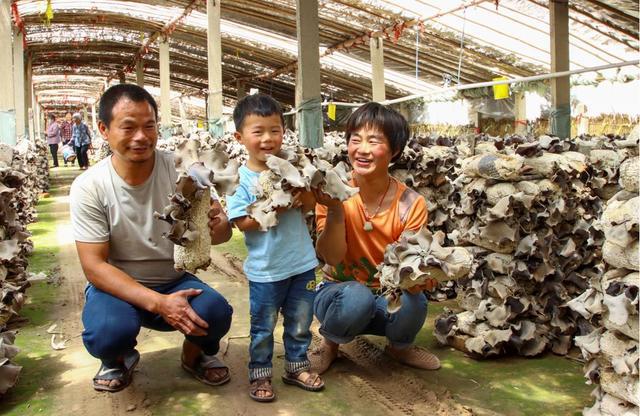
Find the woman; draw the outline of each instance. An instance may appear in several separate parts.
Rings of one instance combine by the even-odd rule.
[[[397,240],[404,230],[418,230],[427,222],[427,209],[425,199],[389,175],[388,165],[402,153],[409,135],[408,123],[400,114],[377,103],[368,103],[354,112],[347,122],[346,133],[349,159],[353,168],[353,185],[359,187],[359,193],[344,202],[331,199],[325,194],[316,192],[317,205],[316,212],[318,235],[316,251],[327,265],[324,281],[318,285],[313,311],[321,324],[320,332],[324,340],[314,359],[318,373],[326,371],[337,356],[339,345],[350,342],[356,335],[369,334],[384,336],[388,339],[387,354],[405,364],[419,368],[432,370],[440,368],[439,358],[423,349],[412,345],[427,316],[427,299],[420,288],[403,295],[402,308],[395,314],[387,314],[387,302],[384,296],[377,296],[372,292],[379,287],[379,281],[375,278],[376,266],[382,262],[387,245]]]
[[[57,154],[58,152],[58,146],[61,141],[61,134],[60,127],[56,121],[55,115],[49,113],[48,118],[49,124],[46,132],[47,138],[47,142],[49,146],[53,161],[53,167],[59,167]]]
[[[80,113],[76,113],[72,116],[74,124],[72,128],[72,140],[77,156],[78,164],[81,170],[85,170],[88,168],[89,162],[87,153],[91,145],[91,137],[88,126],[82,122],[82,117]]]

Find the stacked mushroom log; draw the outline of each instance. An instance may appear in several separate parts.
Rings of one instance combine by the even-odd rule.
[[[566,306],[566,302],[578,296],[587,288],[589,279],[599,275],[598,263],[602,236],[592,223],[601,209],[600,202],[587,185],[589,179],[585,155],[575,152],[572,143],[542,135],[538,140],[528,143],[516,142],[511,146],[485,146],[491,151],[463,159],[462,173],[456,180],[451,214],[456,222],[456,229],[447,236],[456,245],[469,244],[476,261],[469,278],[460,280],[459,303],[465,311],[458,314],[448,311],[437,318],[435,334],[440,343],[456,346],[475,356],[490,356],[513,352],[526,356],[535,356],[550,348],[555,353],[566,354],[572,344],[573,335],[589,333],[592,328],[587,320]]]
[[[35,207],[41,193],[49,190],[48,147],[41,141],[35,143],[25,139],[17,143],[17,145],[12,149],[13,157],[11,164],[13,169],[24,174],[23,184],[18,190],[18,197],[15,198],[16,210],[20,221],[25,224],[33,222],[36,217],[36,212]]]
[[[638,257],[638,216],[640,212],[640,202],[638,181],[640,172],[640,157],[629,157],[620,166],[620,183],[622,190],[609,200],[598,225],[604,232],[603,260],[606,264],[605,274],[598,278],[592,278],[590,286],[583,295],[568,303],[571,308],[593,323],[595,329],[589,334],[576,337],[575,342],[579,346],[586,361],[585,376],[590,384],[598,384],[592,393],[596,400],[592,408],[584,408],[583,415],[637,415],[640,409],[639,363],[640,357],[638,350],[639,330],[639,313],[640,261]]]
[[[441,137],[436,138],[421,136],[410,139],[401,156],[391,168],[392,176],[418,192],[425,198],[428,210],[428,229],[433,232],[441,231],[446,235],[455,229],[455,225],[451,220],[449,213],[450,207],[450,196],[453,189],[453,183],[458,173],[460,160],[457,148],[452,145],[453,139]],[[429,292],[430,300],[444,300],[456,297],[456,280],[441,281]],[[451,246],[451,242],[445,238],[446,244]]]
[[[31,235],[26,231],[26,224],[34,220],[34,206],[37,202],[38,195],[48,183],[46,165],[46,152],[42,152],[40,147],[24,141],[14,148],[0,143],[0,396],[16,383],[21,367],[11,361],[19,350],[14,346],[15,332],[8,329],[11,320],[17,316],[24,302],[24,293],[29,284],[26,271],[27,265],[27,256],[33,251],[33,243],[27,238]]]
[[[89,153],[89,158],[92,164],[96,163],[110,155],[112,152],[107,141],[100,135],[96,133],[92,139],[92,149]]]

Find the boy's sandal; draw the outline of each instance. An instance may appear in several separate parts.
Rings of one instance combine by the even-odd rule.
[[[183,369],[194,376],[199,381],[207,385],[216,386],[227,383],[230,379],[230,375],[229,368],[218,358],[216,356],[208,355],[201,353],[197,360],[194,368],[188,366],[185,362],[183,357],[181,361],[182,367]],[[206,376],[207,369],[222,368],[226,369],[226,374],[219,379],[215,380],[208,379]]]
[[[108,367],[103,363],[93,380],[93,388],[98,391],[118,392],[124,389],[131,383],[133,372],[140,359],[138,351],[134,350],[124,357],[123,363],[115,367]],[[118,386],[112,386],[109,384],[102,384],[97,381],[112,381],[115,380],[119,381]]]
[[[308,370],[304,370],[294,373],[286,373],[282,377],[283,383],[297,386],[305,390],[314,392],[319,391],[323,389],[325,385],[319,374],[312,372]],[[307,374],[306,378],[303,381],[299,378],[301,374],[306,372]],[[320,381],[320,384],[315,385],[317,381]]]
[[[258,402],[271,402],[275,400],[276,396],[274,392],[270,377],[266,377],[264,378],[259,378],[255,380],[251,381],[249,389],[249,394],[252,399]],[[258,392],[263,392],[268,393],[271,395],[263,396],[259,396]]]

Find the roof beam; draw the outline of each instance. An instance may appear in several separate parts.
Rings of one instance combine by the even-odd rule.
[[[339,50],[346,50],[350,48],[364,43],[372,37],[388,37],[398,32],[400,37],[405,29],[412,27],[416,25],[420,25],[426,21],[435,19],[442,16],[458,11],[467,7],[471,7],[482,3],[489,0],[476,0],[471,3],[463,5],[422,19],[414,19],[408,20],[385,27],[380,30],[364,33],[333,45],[325,50],[324,54],[321,54],[320,58],[327,56]],[[235,81],[245,81],[259,79],[265,79],[272,78],[278,75],[292,72],[297,68],[298,60],[295,60],[284,66],[276,69],[268,73],[264,73],[259,75],[247,76],[232,80]]]
[[[603,2],[598,0],[586,0],[587,2],[592,4],[597,7],[609,11],[613,13],[619,17],[627,21],[637,27],[638,21],[638,16],[634,16],[627,14],[624,10],[618,9]]]
[[[601,24],[609,28],[632,38],[633,39],[637,39],[639,33],[634,33],[626,29],[594,18],[592,15],[585,11],[581,10],[570,4],[569,7],[570,10],[581,15],[585,16],[590,19],[595,20]],[[529,0],[530,2],[535,4],[548,10],[548,0],[546,5],[545,2],[536,0]],[[583,23],[585,22],[580,22],[593,29],[596,30],[592,27],[588,24]],[[597,31],[604,34],[601,30],[597,30]],[[619,38],[615,40],[620,41]]]
[[[155,32],[143,42],[140,48],[134,56],[133,61],[122,69],[125,73],[133,71],[136,65],[136,62],[148,52],[149,45],[155,41],[161,36],[169,36],[175,29],[178,23],[191,13],[196,7],[200,0],[192,0],[185,8],[181,14],[175,17],[165,24],[161,30]],[[118,71],[107,78],[107,83],[118,76]]]

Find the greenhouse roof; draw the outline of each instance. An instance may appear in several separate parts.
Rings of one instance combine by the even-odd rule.
[[[363,101],[371,98],[368,36],[385,29],[385,79],[388,99],[438,89],[446,78],[464,84],[491,80],[495,76],[521,77],[549,72],[550,53],[548,0],[450,1],[423,0],[319,0],[322,92],[324,98],[342,101]],[[116,80],[122,72],[129,82],[135,82],[135,60],[142,59],[146,85],[159,87],[158,37],[169,34],[172,89],[186,96],[204,96],[207,88],[207,32],[206,4],[204,0],[90,0],[50,0],[52,14],[46,12],[48,0],[14,0],[14,22],[25,30],[27,51],[31,57],[36,91],[39,100],[49,107],[80,102],[92,103],[104,89],[105,81]],[[295,0],[236,0],[221,2],[223,93],[228,100],[235,98],[238,81],[271,94],[285,104],[293,105],[295,94],[295,68],[297,53]],[[578,69],[638,59],[638,2],[634,0],[570,0],[570,69]]]

